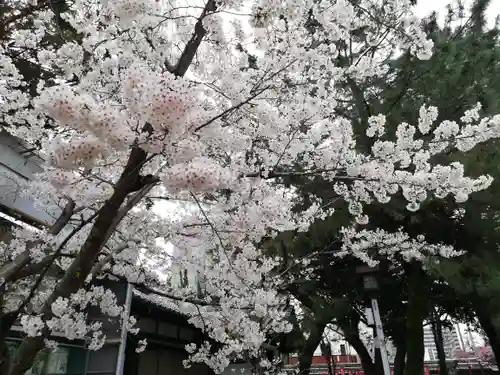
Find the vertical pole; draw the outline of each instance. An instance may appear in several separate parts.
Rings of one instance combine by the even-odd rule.
[[[377,337],[376,329],[374,327],[373,330],[373,341],[371,351],[373,361],[375,362],[376,358],[376,350],[378,346]]]
[[[374,317],[376,330],[376,341],[381,353],[382,362],[384,371],[384,375],[390,375],[390,366],[386,348],[385,341],[382,324],[377,300],[374,297],[371,301],[372,309]]]
[[[117,360],[116,369],[115,375],[123,375],[124,370],[125,354],[127,338],[127,333],[128,333],[125,323],[122,326],[120,342],[119,351]],[[129,283],[127,283],[126,299],[125,301],[124,308],[125,310],[124,319],[128,320],[131,312],[131,307],[133,291],[133,286]]]
[[[466,352],[466,350],[462,334],[459,324],[457,322],[456,326],[456,330],[457,329],[461,345],[463,351]]]
[[[474,353],[474,355],[476,358],[478,357],[476,348],[474,340],[472,334],[471,329],[469,324],[467,322],[467,328],[470,345],[471,348]]]

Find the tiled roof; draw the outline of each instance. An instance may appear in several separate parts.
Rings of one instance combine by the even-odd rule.
[[[152,303],[156,305],[161,308],[181,314],[183,314],[179,305],[181,302],[173,300],[169,298],[165,297],[152,293],[145,293],[135,289],[133,291],[133,295],[138,298],[144,301]]]

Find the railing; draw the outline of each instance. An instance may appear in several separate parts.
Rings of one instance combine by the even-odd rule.
[[[498,372],[498,366],[476,360],[462,360],[447,360],[447,365],[450,374],[459,372],[462,374],[469,374]],[[335,375],[365,375],[361,365],[357,363],[337,363],[335,367]],[[317,363],[311,365],[310,375],[324,375],[328,374],[328,363]],[[439,374],[439,365],[438,361],[426,361],[424,365],[424,375]],[[290,364],[285,366],[285,370],[290,373],[294,371],[296,367],[296,364]],[[393,368],[391,365],[391,374],[396,375]]]

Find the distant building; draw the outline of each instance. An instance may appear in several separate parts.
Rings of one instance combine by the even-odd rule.
[[[455,358],[457,352],[462,350],[459,339],[458,334],[455,327],[451,328],[453,329],[443,328],[443,343],[445,355],[446,359],[451,359]],[[428,356],[428,360],[433,361],[439,360],[438,359],[437,349],[435,344],[434,337],[430,324],[424,326],[424,345],[426,352]]]
[[[35,226],[46,226],[51,225],[54,221],[54,217],[48,213],[36,207],[35,202],[26,197],[21,194],[23,184],[32,180],[34,175],[43,171],[43,159],[34,153],[32,149],[21,140],[11,135],[6,130],[0,131],[0,212],[10,217]]]

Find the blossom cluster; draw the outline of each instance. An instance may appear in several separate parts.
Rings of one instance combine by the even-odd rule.
[[[461,151],[467,151],[479,143],[498,137],[500,126],[498,116],[480,119],[477,114],[478,106],[466,113],[460,124],[446,120],[434,125],[438,115],[437,107],[425,107],[420,108],[418,124],[400,123],[396,129],[394,142],[385,132],[385,117],[382,113],[368,118],[369,127],[366,131],[367,136],[374,139],[370,154],[356,152],[354,134],[346,122],[341,119],[339,125],[323,124],[324,131],[331,136],[342,141],[332,145],[328,138],[318,147],[310,151],[310,168],[324,171],[323,176],[335,184],[335,192],[344,198],[349,204],[349,210],[362,225],[368,219],[363,214],[363,204],[375,200],[386,204],[394,194],[401,192],[407,202],[407,210],[416,211],[432,192],[438,198],[443,198],[450,194],[460,203],[465,202],[470,194],[488,188],[493,180],[490,176],[481,176],[473,178],[465,176],[464,166],[456,161],[447,165],[431,164],[431,157],[444,151],[456,148]],[[429,139],[428,134],[434,135]]]
[[[51,305],[52,318],[44,322],[41,315],[23,315],[21,318],[21,324],[23,329],[29,337],[35,337],[41,335],[43,330],[47,327],[51,335],[61,335],[70,340],[90,338],[89,345],[89,350],[98,350],[105,344],[106,336],[102,329],[102,322],[99,321],[89,322],[88,313],[86,309],[91,306],[97,306],[103,315],[108,317],[125,326],[129,332],[134,333],[139,331],[134,327],[135,319],[125,314],[122,307],[117,305],[117,300],[115,295],[108,289],[97,286],[92,286],[87,290],[81,289],[69,298],[58,297]]]
[[[449,258],[462,255],[464,251],[456,250],[453,246],[442,244],[434,244],[426,241],[424,236],[420,235],[416,238],[412,238],[406,233],[401,230],[393,233],[381,229],[371,230],[364,229],[359,231],[354,228],[345,228],[342,233],[343,249],[334,255],[341,257],[348,255],[354,256],[371,266],[376,266],[379,262],[378,258],[381,256],[392,261],[398,261],[402,260],[409,262],[416,260],[421,261],[427,257],[437,255],[445,258]],[[369,254],[368,250],[375,250],[373,254]]]

